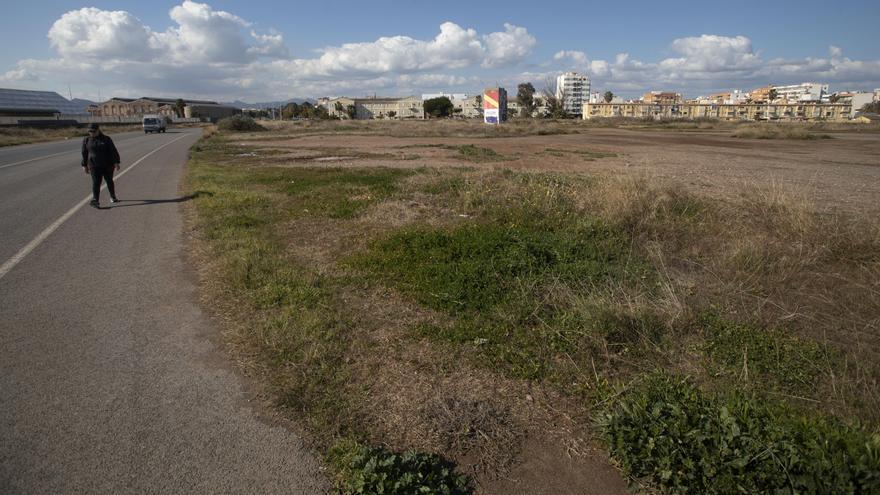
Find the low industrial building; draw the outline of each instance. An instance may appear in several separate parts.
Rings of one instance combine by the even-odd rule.
[[[649,104],[640,102],[630,103],[586,103],[583,107],[583,119],[588,120],[596,118],[630,118],[664,120],[710,118],[725,120],[772,121],[811,121],[815,120],[846,121],[852,116],[852,106],[848,103],[830,103],[808,102],[761,104],[751,103],[726,105],[695,103],[661,104]]]
[[[184,118],[197,118],[203,121],[211,122],[215,122],[221,119],[242,113],[241,109],[225,105],[206,103],[188,103],[184,108]]]
[[[177,110],[176,106],[178,99],[153,97],[127,98],[113,97],[105,102],[89,107],[89,113],[96,117],[140,117],[146,114],[156,114],[171,117],[177,116]],[[206,120],[215,120],[237,114],[241,111],[234,107],[219,104],[213,101],[183,99],[184,105],[184,118],[200,118]]]

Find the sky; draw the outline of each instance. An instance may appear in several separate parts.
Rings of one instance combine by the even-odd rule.
[[[679,91],[689,98],[714,92],[805,82],[829,83],[831,91],[880,89],[880,34],[877,1],[782,1],[696,2],[670,1],[593,2],[589,1],[519,2],[330,0],[319,2],[206,1],[44,1],[7,4],[0,34],[0,87],[57,91],[63,95],[96,100],[120,97],[154,96],[255,102],[326,96],[403,95],[439,92],[476,93],[489,86],[502,85],[514,94],[518,83],[531,82],[540,92],[561,72],[572,70],[590,75],[593,90],[634,98],[649,90]]]

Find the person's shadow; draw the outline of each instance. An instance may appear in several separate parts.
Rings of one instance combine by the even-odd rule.
[[[99,209],[108,209],[133,206],[138,206],[169,203],[181,203],[203,196],[213,196],[214,194],[209,191],[197,191],[193,193],[182,197],[165,199],[122,199],[117,203],[111,205],[111,206],[102,207]]]

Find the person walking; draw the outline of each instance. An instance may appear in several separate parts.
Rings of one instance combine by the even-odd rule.
[[[118,202],[115,192],[115,185],[113,181],[113,175],[115,171],[120,169],[120,156],[111,138],[102,133],[97,123],[91,123],[88,127],[88,135],[82,142],[82,160],[81,164],[86,174],[90,174],[92,179],[92,190],[93,198],[89,205],[97,208],[100,206],[99,197],[102,179],[106,184],[113,204]]]

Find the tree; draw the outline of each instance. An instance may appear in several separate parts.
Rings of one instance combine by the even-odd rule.
[[[520,112],[521,116],[530,117],[534,114],[535,106],[534,95],[536,90],[530,82],[518,84],[517,98],[520,104],[521,108]]]
[[[545,87],[543,91],[543,96],[546,103],[546,116],[553,118],[567,118],[568,116],[564,106],[565,96],[564,88],[559,91],[559,97],[557,97],[556,85],[556,81],[548,78],[545,82]]]
[[[354,104],[350,104],[345,107],[345,111],[348,118],[353,120],[356,119],[357,115],[357,110],[355,105]]]
[[[861,107],[860,111],[864,113],[880,113],[880,101],[876,101],[874,102],[865,104]]]
[[[185,115],[184,109],[186,105],[183,99],[177,99],[175,103],[174,108],[178,118],[183,118]]]
[[[425,113],[435,118],[448,117],[453,113],[454,105],[448,97],[443,96],[426,100],[423,105]]]
[[[392,119],[396,117],[397,113],[397,112],[392,110],[388,112],[388,117]]]
[[[334,107],[336,115],[340,117],[346,114],[345,106],[343,105],[341,101],[336,101]]]
[[[607,103],[611,103],[614,97],[614,94],[610,91],[606,91],[603,96],[604,101]]]
[[[771,88],[768,94],[768,98],[769,102],[772,102],[778,98],[778,93],[776,89],[775,88]]]

